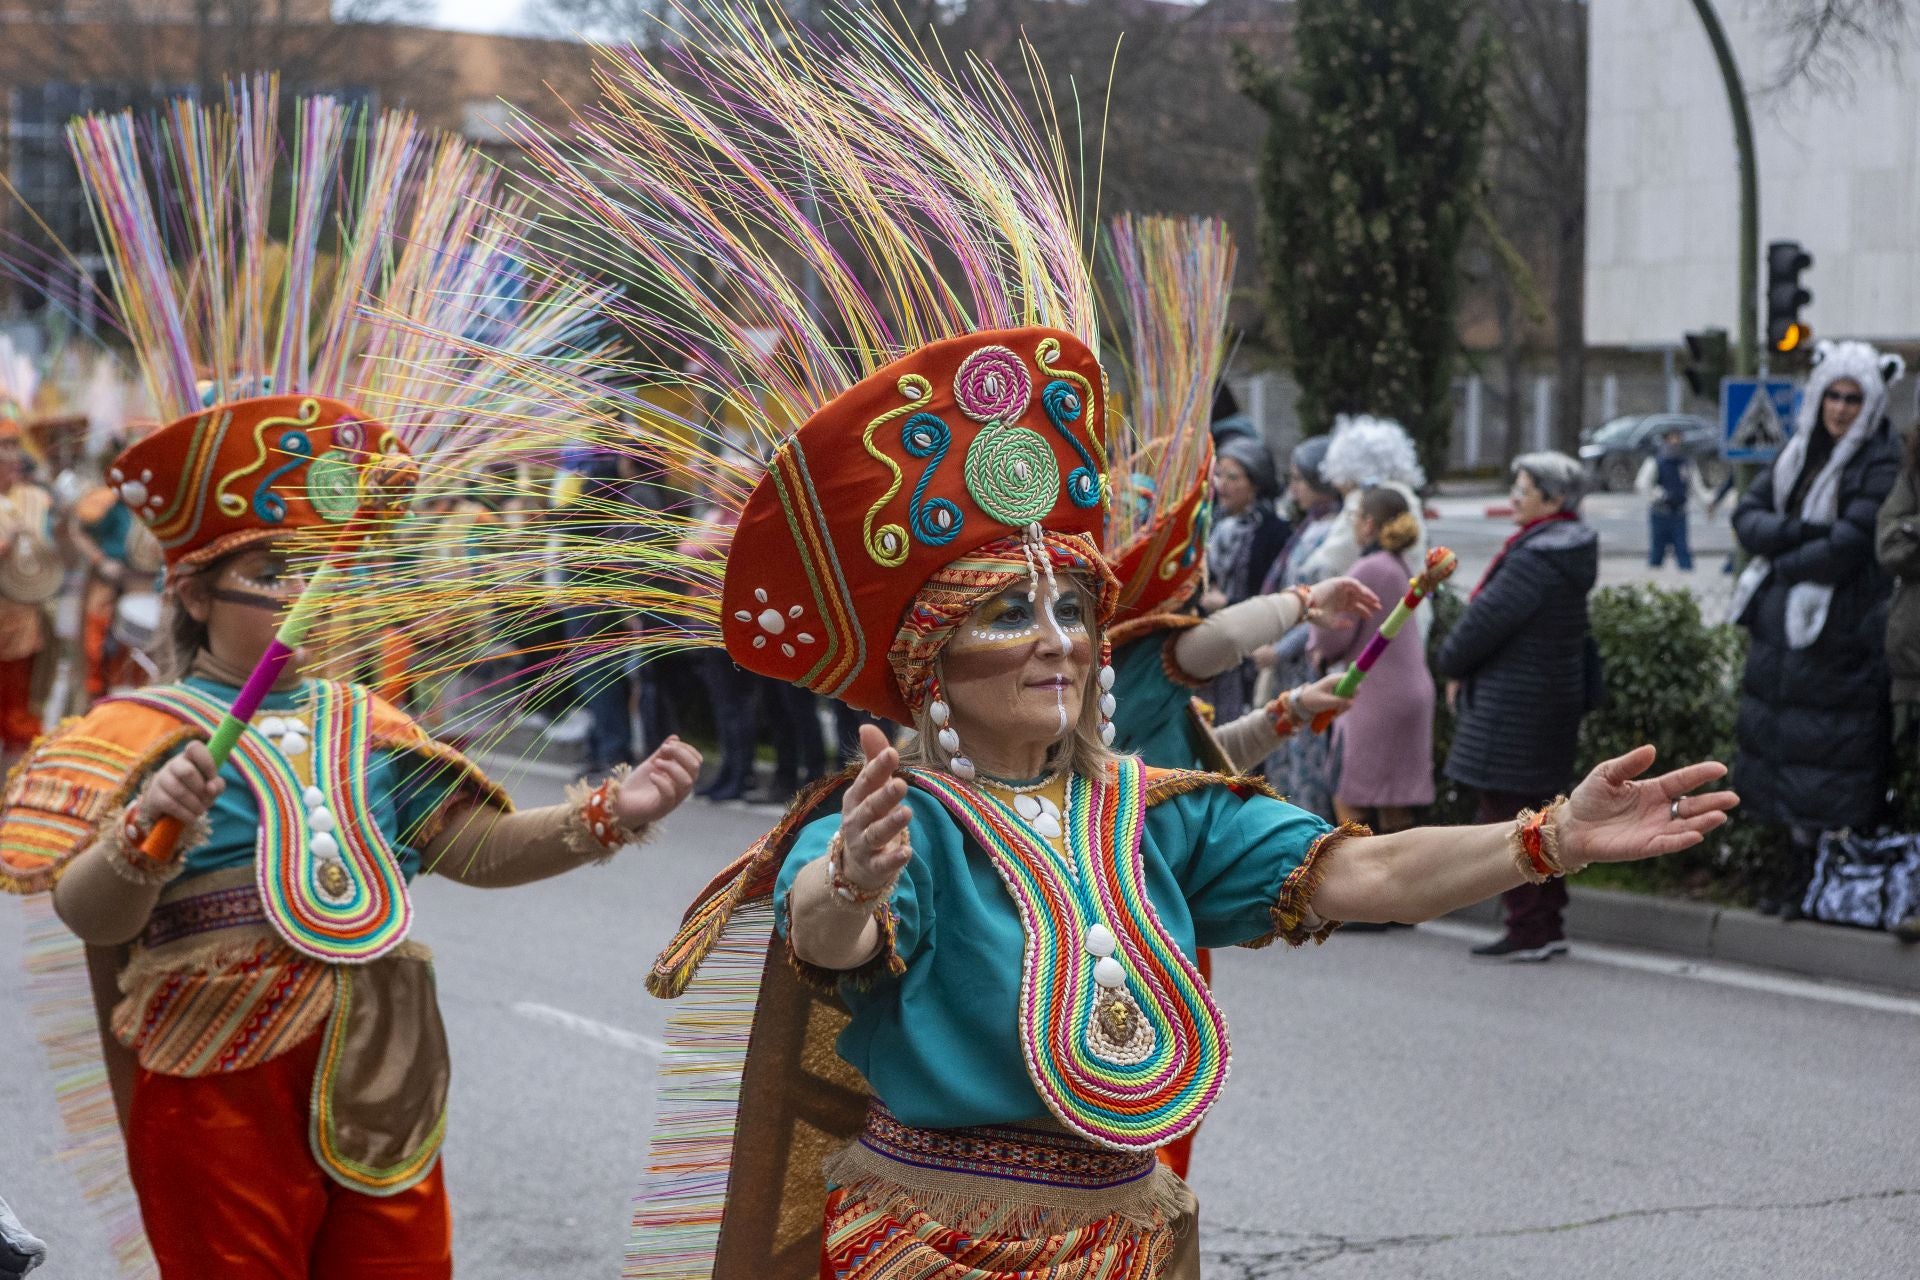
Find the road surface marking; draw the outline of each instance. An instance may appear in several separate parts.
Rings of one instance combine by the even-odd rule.
[[[1572,953],[1575,958],[1637,971],[1685,978],[1737,988],[1920,1018],[1920,999],[1903,998],[1862,989],[1773,974],[1747,968],[1624,949],[1575,940]],[[1499,928],[1468,925],[1450,921],[1428,921],[1417,928],[1443,938],[1485,943],[1500,935]]]
[[[514,1013],[534,1021],[544,1022],[619,1048],[657,1059],[665,1053],[665,1045],[661,1041],[555,1007],[531,1002],[518,1002],[510,1007]]]

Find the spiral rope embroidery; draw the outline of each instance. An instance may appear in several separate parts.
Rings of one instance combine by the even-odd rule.
[[[873,444],[875,432],[888,423],[915,411],[931,399],[931,384],[921,375],[907,374],[899,380],[898,389],[908,402],[873,419],[863,431],[862,442],[866,452],[887,469],[891,477],[889,484],[869,509],[863,523],[863,544],[872,560],[886,568],[896,568],[906,560],[910,550],[906,529],[890,522],[876,530],[874,524],[881,511],[899,492],[903,482],[903,475],[895,460]]]
[[[1006,802],[937,772],[911,769],[911,782],[934,795],[986,851],[1014,900],[1025,931],[1019,1031],[1029,1076],[1051,1112],[1072,1130],[1115,1150],[1162,1146],[1195,1128],[1223,1088],[1231,1061],[1226,1025],[1200,977],[1159,920],[1147,896],[1141,848],[1146,800],[1139,762],[1123,759],[1110,783],[1075,776],[1066,789],[1064,855],[1035,837]]]
[[[929,459],[920,477],[909,504],[909,517],[915,537],[928,546],[943,546],[953,541],[960,532],[964,521],[960,508],[945,497],[925,501],[925,494],[938,468],[948,453],[951,443],[951,430],[944,421],[932,413],[922,412],[909,419],[903,428],[902,445],[914,458]]]

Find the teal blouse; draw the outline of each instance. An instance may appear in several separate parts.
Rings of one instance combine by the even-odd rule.
[[[1026,1071],[1019,1040],[1018,1011],[1024,936],[1013,900],[987,856],[935,798],[910,787],[912,856],[892,894],[896,953],[907,967],[899,977],[883,975],[870,985],[843,982],[840,991],[853,1016],[836,1048],[903,1122],[920,1127],[945,1128],[1027,1121],[1048,1113]],[[1319,817],[1263,795],[1242,799],[1223,786],[1209,786],[1162,801],[1146,812],[1141,845],[1149,900],[1169,933],[1190,959],[1197,949],[1257,942],[1273,935],[1272,910],[1286,880],[1330,827]],[[841,819],[837,812],[805,825],[784,862],[776,886],[777,928],[785,937],[787,896],[800,869],[822,856]]]
[[[1116,701],[1114,751],[1137,755],[1147,764],[1159,768],[1193,769],[1206,767],[1195,743],[1189,704],[1196,690],[1178,683],[1166,672],[1162,654],[1172,631],[1155,630],[1124,643],[1111,657],[1116,677],[1113,691]]]
[[[389,749],[370,752],[366,792],[376,822],[400,857],[401,872],[411,881],[421,866],[421,851],[403,838],[418,829],[449,801],[460,779],[446,768],[423,768],[419,757]],[[226,785],[208,813],[213,833],[208,842],[187,852],[183,878],[254,863],[260,820],[256,802],[236,766],[229,761],[219,772]],[[298,709],[306,696],[306,683],[299,688],[269,693],[256,717]],[[238,688],[194,675],[182,683],[229,704],[237,696]]]
[[[132,528],[132,511],[119,501],[114,501],[100,520],[84,525],[85,532],[108,558],[124,563],[128,550],[128,541]]]

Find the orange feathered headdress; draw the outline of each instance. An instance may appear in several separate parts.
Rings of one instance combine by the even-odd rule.
[[[406,456],[395,433],[339,401],[316,395],[281,395],[231,401],[168,424],[126,449],[112,464],[106,480],[162,545],[170,573],[195,568],[225,555],[303,529],[344,524],[355,516],[363,468],[372,459]]]
[[[721,627],[728,651],[740,665],[896,720],[910,720],[912,703],[888,658],[917,595],[933,575],[978,549],[1040,526],[1051,544],[1074,539],[1078,553],[1061,543],[1055,563],[1098,559],[1107,506],[1104,378],[1098,361],[1081,341],[1065,331],[1036,327],[988,331],[935,342],[878,370],[819,410],[774,452],[765,477],[749,498],[727,558]]]

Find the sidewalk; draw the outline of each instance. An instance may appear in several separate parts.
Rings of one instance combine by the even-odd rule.
[[[1570,940],[1617,945],[1907,993],[1920,993],[1920,946],[1905,945],[1887,933],[1802,921],[1787,924],[1751,911],[1691,901],[1573,885],[1566,923]],[[1481,925],[1499,925],[1501,916],[1497,898],[1453,914],[1450,918]]]

